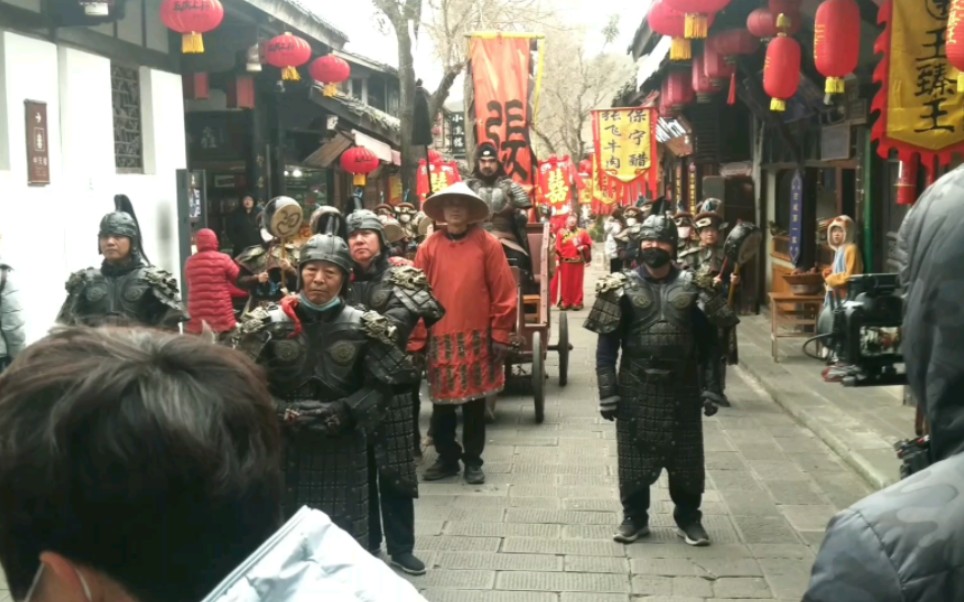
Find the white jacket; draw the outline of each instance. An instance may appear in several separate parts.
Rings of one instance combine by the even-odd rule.
[[[6,281],[0,294],[0,359],[8,357],[12,360],[23,350],[25,343],[24,323],[19,291],[12,275],[12,268],[0,261],[0,269],[6,270]]]

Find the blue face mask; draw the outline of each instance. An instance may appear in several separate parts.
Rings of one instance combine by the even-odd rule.
[[[301,303],[309,309],[316,311],[323,311],[331,309],[341,303],[340,297],[336,296],[326,303],[321,305],[317,305],[310,302],[304,294],[300,292],[299,297]]]

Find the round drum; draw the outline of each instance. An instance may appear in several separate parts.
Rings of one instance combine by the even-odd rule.
[[[280,196],[273,199],[266,204],[262,218],[264,227],[274,236],[284,240],[297,236],[303,222],[303,211],[301,205],[291,197]]]
[[[723,248],[724,255],[733,266],[742,265],[754,257],[759,250],[762,239],[762,232],[756,224],[740,221],[732,229],[726,238]]]

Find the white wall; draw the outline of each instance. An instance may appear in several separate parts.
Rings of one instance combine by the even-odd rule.
[[[29,339],[40,338],[50,327],[65,296],[64,281],[72,271],[99,264],[97,229],[101,216],[113,209],[113,194],[126,193],[133,203],[145,237],[145,250],[152,262],[178,275],[180,263],[177,238],[175,170],[186,166],[186,158],[181,77],[174,74],[141,67],[145,174],[116,174],[114,157],[109,60],[87,52],[0,30],[0,226],[2,257],[12,265],[24,296]],[[27,186],[26,146],[23,102],[27,99],[46,102],[51,184],[43,187]]]

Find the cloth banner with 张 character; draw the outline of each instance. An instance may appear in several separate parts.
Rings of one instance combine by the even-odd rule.
[[[508,175],[528,192],[532,192],[537,184],[537,166],[532,149],[530,137],[531,116],[535,114],[532,101],[540,76],[531,77],[539,68],[532,49],[542,52],[536,36],[523,34],[501,35],[480,35],[471,36],[469,44],[469,68],[472,84],[472,104],[478,143],[489,141],[495,145]]]
[[[964,151],[964,123],[961,119],[964,97],[956,91],[956,70],[947,61],[945,37],[950,3],[943,0],[886,0],[879,10],[878,21],[886,27],[875,43],[875,52],[884,54],[875,70],[873,80],[881,86],[872,103],[872,111],[880,112],[872,129],[872,138],[877,141],[880,157],[887,158],[892,150],[896,150],[901,161],[909,161],[919,154],[925,167],[933,166],[935,158],[942,165],[949,164],[952,154]]]
[[[639,196],[648,191],[651,196],[657,195],[659,179],[659,168],[655,127],[657,118],[655,110],[650,108],[632,107],[598,110],[592,112],[592,121],[595,152],[594,156],[599,172],[599,183],[622,205],[633,204]]]
[[[418,162],[416,189],[416,193],[421,203],[429,196],[430,192],[434,193],[463,180],[455,162],[436,161],[431,164],[431,168],[428,170],[426,161],[423,159]],[[431,188],[429,184],[428,174],[431,173]]]

